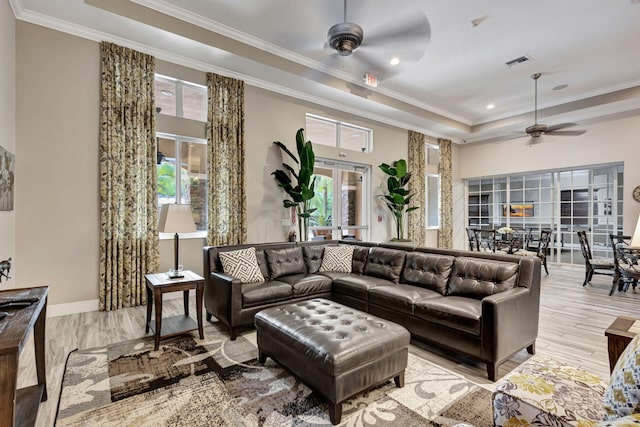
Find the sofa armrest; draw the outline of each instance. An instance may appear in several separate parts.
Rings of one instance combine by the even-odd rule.
[[[484,360],[493,360],[498,362],[505,359],[521,349],[534,343],[538,333],[539,307],[539,293],[525,287],[518,287],[486,297],[482,301],[482,351]]]
[[[234,326],[233,317],[232,313],[240,311],[242,304],[242,294],[241,290],[242,282],[238,279],[220,272],[212,272],[207,276],[205,290],[205,306],[208,312],[212,314],[224,323],[231,327]]]

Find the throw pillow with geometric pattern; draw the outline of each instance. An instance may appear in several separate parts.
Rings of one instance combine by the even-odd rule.
[[[237,278],[243,283],[253,283],[265,281],[264,277],[261,272],[258,264],[254,246],[244,249],[224,252],[220,252],[219,255],[223,268],[224,274]]]
[[[640,335],[636,335],[627,346],[619,358],[611,375],[609,386],[605,391],[604,400],[605,418],[610,420],[640,412]]]
[[[337,272],[350,273],[352,269],[353,247],[351,246],[329,246],[324,249],[322,263],[319,269],[320,272]]]

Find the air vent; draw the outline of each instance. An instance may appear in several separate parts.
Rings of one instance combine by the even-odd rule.
[[[526,62],[531,61],[531,59],[530,57],[525,55],[517,58],[510,61],[506,62],[506,66],[507,65],[510,67]]]

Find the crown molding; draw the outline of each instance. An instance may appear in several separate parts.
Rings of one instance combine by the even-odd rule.
[[[15,19],[19,19],[24,9],[23,5],[22,0],[8,0],[9,4],[13,12]]]
[[[304,66],[356,85],[363,86],[363,81],[346,72],[264,40],[252,35],[174,5],[164,0],[128,0],[134,3],[198,26],[212,32],[225,36]],[[472,121],[463,117],[382,86],[374,88],[366,86],[366,89],[398,100],[414,106],[437,114],[470,126]]]
[[[451,136],[407,122],[390,118],[362,109],[345,105],[320,96],[310,94],[235,71],[217,66],[207,62],[200,61],[147,45],[139,43],[120,37],[39,13],[28,10],[22,9],[19,19],[23,21],[31,23],[79,37],[97,42],[106,41],[114,43],[151,55],[161,60],[177,64],[204,72],[211,72],[244,81],[248,85],[350,114],[401,129],[414,130],[436,138],[446,138],[456,142],[461,141]]]

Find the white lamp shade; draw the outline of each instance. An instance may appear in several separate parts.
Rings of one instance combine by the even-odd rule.
[[[190,204],[164,204],[161,209],[158,228],[158,232],[177,233],[183,233],[196,232],[197,230],[194,222]]]
[[[640,249],[640,217],[639,215],[638,219],[634,232],[632,236],[632,239],[630,244],[629,247],[632,248]]]

